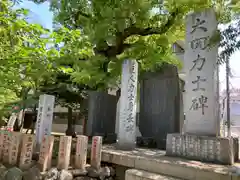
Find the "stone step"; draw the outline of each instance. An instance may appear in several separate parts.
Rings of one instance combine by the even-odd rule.
[[[181,180],[181,179],[168,176],[157,174],[141,170],[135,169],[128,169],[125,173],[125,180],[141,180],[139,179],[144,180]]]
[[[131,169],[139,169],[150,172],[158,174],[163,174],[167,176],[171,176],[187,180],[240,180],[240,174],[237,174],[236,170],[233,169],[233,166],[219,165],[186,159],[182,158],[172,157],[165,156],[165,151],[158,150],[152,149],[136,148],[135,150],[131,151],[124,151],[118,150],[112,145],[104,145],[102,152],[102,161],[130,168]]]

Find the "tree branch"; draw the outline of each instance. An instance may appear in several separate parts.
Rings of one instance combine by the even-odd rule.
[[[166,23],[160,27],[150,27],[144,28],[136,27],[135,24],[123,30],[123,32],[117,32],[116,35],[116,45],[114,46],[108,46],[104,48],[98,47],[95,48],[95,52],[99,54],[103,55],[107,57],[115,57],[120,54],[126,49],[131,47],[131,45],[123,42],[129,37],[133,35],[148,36],[148,35],[159,34],[163,34],[167,32],[175,22],[176,18],[177,17],[179,13],[179,9],[176,9],[175,11],[171,13]]]

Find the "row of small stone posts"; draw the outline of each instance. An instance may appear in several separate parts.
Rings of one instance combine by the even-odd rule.
[[[33,148],[35,144],[35,136],[28,134],[23,134],[19,132],[0,131],[0,161],[6,164],[14,165],[18,165],[20,169],[29,169],[32,165],[32,160]],[[54,136],[44,136],[40,147],[40,151],[38,163],[40,170],[43,172],[51,168],[52,166],[52,156],[54,141]],[[70,164],[72,138],[72,136],[61,136],[59,144],[58,156],[57,169],[68,169]],[[76,152],[73,167],[85,171],[87,155],[88,145],[88,136],[79,135],[77,137],[76,148]],[[102,137],[98,136],[94,136],[92,139],[91,158],[91,167],[95,169],[99,169],[101,164]]]

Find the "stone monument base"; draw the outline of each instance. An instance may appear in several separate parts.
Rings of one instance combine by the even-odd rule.
[[[201,136],[185,134],[184,135],[180,134],[168,134],[167,136],[166,151],[166,155],[169,156],[176,156],[183,157],[189,159],[201,161],[206,162],[210,162],[218,164],[231,165],[234,163],[234,156],[236,156],[236,151],[238,151],[236,147],[236,142],[234,142],[233,138],[221,137],[215,137]]]

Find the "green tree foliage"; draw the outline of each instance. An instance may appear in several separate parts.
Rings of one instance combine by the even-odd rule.
[[[228,12],[230,12],[231,22],[227,21],[225,26],[227,26],[222,30],[221,35],[221,39],[220,46],[222,51],[221,52],[219,57],[220,63],[224,63],[234,52],[240,49],[240,1],[236,0],[230,0],[232,1],[227,1],[226,6]]]
[[[140,65],[140,72],[145,71],[154,71],[163,65],[163,63],[170,63],[179,64],[178,60],[172,55],[172,44],[177,40],[184,39],[185,15],[192,11],[195,11],[212,6],[215,2],[208,0],[180,0],[176,1],[168,0],[163,1],[155,0],[102,0],[104,1],[94,0],[90,1],[84,0],[74,0],[70,1],[66,0],[56,1],[50,1],[51,5],[51,10],[54,12],[56,25],[60,25],[71,31],[72,33],[78,31],[82,33],[81,38],[85,38],[80,43],[84,42],[86,46],[80,45],[81,49],[79,49],[79,43],[74,42],[70,47],[74,48],[67,50],[76,52],[74,71],[71,76],[75,82],[86,84],[93,87],[95,86],[99,89],[104,88],[112,84],[116,84],[119,77],[121,64],[124,59],[136,59]]]
[[[47,44],[51,43],[51,39],[49,37],[49,31],[45,29],[41,26],[37,24],[31,24],[26,21],[28,13],[26,9],[12,9],[12,2],[4,0],[0,2],[0,57],[1,61],[0,66],[0,87],[1,91],[5,93],[4,97],[7,99],[2,101],[10,103],[9,100],[26,100],[28,95],[31,89],[34,93],[42,81],[49,78],[53,72],[53,67],[52,69],[53,61],[58,53],[55,48],[48,47]],[[5,96],[6,94],[7,92],[10,96]],[[26,106],[26,104],[22,104],[21,106]]]

